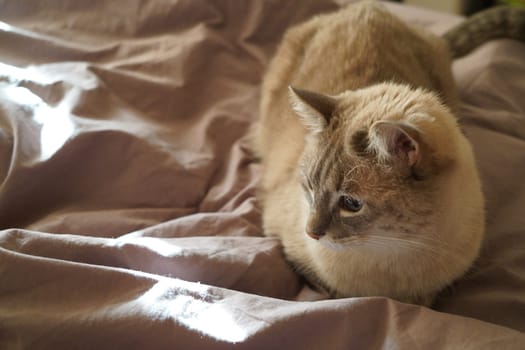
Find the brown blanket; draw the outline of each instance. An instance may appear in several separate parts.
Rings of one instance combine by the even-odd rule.
[[[434,310],[377,297],[331,300],[307,287],[283,259],[279,242],[261,235],[260,213],[253,198],[260,170],[246,150],[246,132],[256,117],[261,76],[285,28],[315,14],[335,9],[344,1],[294,0],[275,1],[249,0],[40,1],[0,0],[0,349],[419,349],[522,349],[525,343],[525,194],[525,45],[505,39],[487,43],[470,55],[453,63],[463,102],[462,124],[475,149],[487,199],[488,232],[483,254],[473,271],[440,297]],[[440,32],[462,19],[393,4],[389,8],[407,20]]]

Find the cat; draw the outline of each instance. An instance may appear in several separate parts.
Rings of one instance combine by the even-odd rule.
[[[413,29],[376,2],[364,2],[350,5],[334,13],[317,16],[287,31],[263,80],[259,120],[254,133],[253,150],[261,159],[263,171],[258,199],[262,206],[264,234],[281,239],[286,258],[313,284],[326,290],[333,297],[385,296],[404,302],[430,306],[438,292],[465,273],[477,258],[483,241],[485,224],[484,199],[472,149],[457,123],[458,96],[450,68],[449,45],[446,40],[422,29]]]

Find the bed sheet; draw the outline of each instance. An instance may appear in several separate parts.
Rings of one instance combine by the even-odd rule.
[[[474,148],[483,181],[488,218],[486,243],[474,270],[439,297],[434,309],[405,304],[379,297],[330,300],[308,287],[284,260],[278,240],[263,237],[255,194],[261,168],[248,152],[247,131],[257,117],[261,77],[285,29],[318,13],[335,10],[347,1],[291,0],[280,1],[184,0],[83,1],[55,0],[37,2],[0,0],[0,349],[266,349],[274,347],[292,349],[412,349],[417,348],[520,349],[525,341],[525,188],[525,45],[509,40],[491,41],[453,64],[462,100],[461,123]],[[462,18],[390,3],[387,7],[407,21],[441,33]]]

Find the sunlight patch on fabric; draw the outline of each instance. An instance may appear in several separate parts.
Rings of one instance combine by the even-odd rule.
[[[13,31],[13,27],[10,25],[4,22],[1,22],[0,20],[0,31],[4,31],[8,32]]]
[[[50,106],[35,93],[29,89],[20,85],[24,82],[34,82],[40,84],[44,84],[49,83],[49,78],[39,72],[33,67],[22,68],[6,64],[0,63],[0,85],[2,94],[4,98],[17,104],[32,114],[32,118],[40,127],[40,158],[44,160],[50,158],[71,136],[74,132],[74,125],[71,119],[70,110],[67,103],[63,102],[55,106]]]
[[[40,159],[49,159],[70,137],[74,131],[74,125],[70,118],[69,110],[63,105],[59,105],[56,107],[50,107],[39,97],[26,88],[12,86],[4,87],[4,95],[10,100],[24,107],[32,110],[33,120],[41,126],[40,137]]]
[[[37,70],[35,67],[31,66],[21,68],[16,66],[0,63],[0,82],[4,81],[7,82],[17,84],[23,81],[30,81],[38,83],[49,83],[51,79]]]
[[[226,309],[220,302],[221,299],[215,297],[208,292],[208,287],[194,283],[176,280],[160,280],[137,300],[144,307],[155,317],[163,318],[171,318],[192,330],[196,331],[219,340],[235,343],[245,340],[249,336],[247,332],[235,318],[233,314]],[[186,289],[184,285],[188,285]]]
[[[133,237],[131,238],[121,238],[117,239],[115,244],[118,246],[127,245],[133,245],[137,246],[144,247],[157,253],[165,257],[172,257],[181,255],[183,252],[182,248],[164,239],[152,237]]]

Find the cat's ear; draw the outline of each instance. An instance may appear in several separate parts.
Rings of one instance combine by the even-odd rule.
[[[336,106],[336,99],[332,97],[322,94],[306,90],[295,88],[290,86],[289,89],[291,105],[293,109],[301,118],[307,128],[313,132],[321,132],[329,123]]]
[[[420,161],[421,157],[420,136],[418,130],[414,127],[403,122],[387,121],[380,121],[373,124],[370,129],[369,140],[369,148],[375,151],[380,161],[384,161],[393,160],[411,168],[415,166]]]

